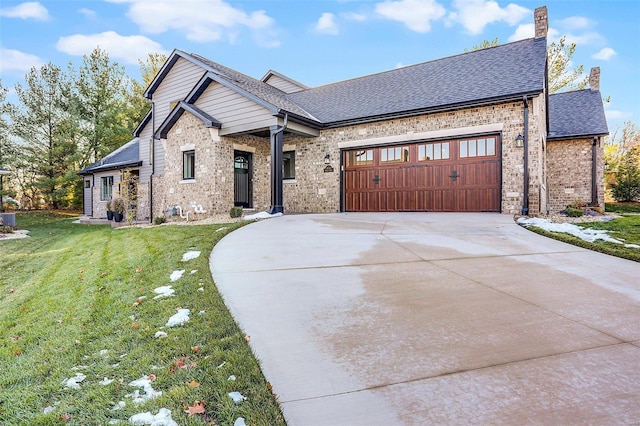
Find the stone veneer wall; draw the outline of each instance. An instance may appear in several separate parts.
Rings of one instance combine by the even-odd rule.
[[[590,204],[592,199],[592,147],[593,139],[575,139],[563,141],[550,141],[547,146],[547,158],[550,211],[555,212],[561,211],[578,200]],[[604,209],[604,181],[603,144],[599,141],[597,148],[597,184],[598,206]]]
[[[337,128],[322,130],[317,138],[309,138],[286,133],[284,137],[284,151],[296,150],[295,180],[284,181],[284,212],[335,212],[340,210],[340,150],[337,143],[372,138],[499,123],[503,124],[501,149],[502,153],[502,213],[518,213],[522,210],[523,190],[523,149],[515,147],[516,135],[523,134],[524,124],[522,101],[501,104]],[[253,152],[253,207],[259,211],[268,209],[270,205],[270,166],[269,139],[246,135],[219,137],[216,129],[208,129],[195,117],[185,112],[169,133],[166,142],[166,164],[164,176],[154,176],[154,216],[165,215],[168,206],[177,205],[188,208],[190,202],[194,201],[210,213],[227,213],[233,204],[233,151],[237,150]],[[530,102],[529,130],[530,186],[530,214],[538,214],[545,205],[544,181],[545,155],[544,102]],[[182,150],[195,149],[196,161],[196,180],[182,181]],[[327,153],[330,157],[331,172],[325,172],[324,158]]]
[[[94,176],[94,182],[92,190],[93,210],[93,217],[107,219],[106,207],[107,201],[101,201],[101,178],[104,177],[113,176],[114,180],[112,190],[112,199],[118,198],[119,194],[118,190],[120,182],[121,175],[119,170],[114,170],[110,171],[97,173]]]

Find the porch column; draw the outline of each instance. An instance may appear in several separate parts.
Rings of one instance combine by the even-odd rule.
[[[284,127],[280,126],[270,126],[270,137],[271,169],[271,203],[270,214],[283,213],[283,139]]]

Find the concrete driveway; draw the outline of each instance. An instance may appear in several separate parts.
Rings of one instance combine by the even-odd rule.
[[[376,213],[283,216],[249,225],[223,238],[211,255],[212,274],[230,310],[245,332],[280,402],[289,425],[532,424],[637,424],[640,420],[640,264],[592,252],[542,237],[515,225],[511,216],[496,214]]]

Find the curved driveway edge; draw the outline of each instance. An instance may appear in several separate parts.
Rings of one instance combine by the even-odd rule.
[[[251,224],[230,234],[217,244],[210,258],[212,277],[236,320],[251,339],[251,345],[280,402],[288,425],[493,424],[630,424],[640,420],[640,264],[575,247],[537,235],[515,224],[511,216],[497,214],[379,213],[343,213],[337,214],[284,216]]]

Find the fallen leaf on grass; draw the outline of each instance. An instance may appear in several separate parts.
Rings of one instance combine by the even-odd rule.
[[[150,381],[155,381],[157,377],[153,374],[150,374],[147,376]]]
[[[195,388],[200,386],[200,383],[194,380],[191,380],[193,381],[187,383],[187,386],[191,388]]]
[[[18,336],[14,336],[16,337],[12,337],[11,340],[11,341],[16,342],[20,340],[21,338]]]
[[[139,273],[142,272],[143,268],[141,267],[136,267],[135,271],[137,272],[135,273]]]
[[[17,356],[21,355],[21,350],[19,349],[15,349],[13,352],[13,354]]]
[[[9,293],[12,294],[15,292],[15,288],[14,290],[13,288],[9,290]]]
[[[133,324],[132,322],[132,327],[136,329],[138,329],[140,327],[139,324],[138,324],[134,322]]]
[[[109,274],[106,272],[102,272],[101,275],[103,277],[107,276]]]
[[[200,401],[196,400],[193,405],[184,409],[184,412],[189,414],[190,417],[194,414],[204,414],[205,410],[204,405],[205,407],[204,401]]]
[[[245,337],[246,342],[249,342],[251,338],[250,335],[247,334]]]
[[[201,349],[197,346],[195,346],[191,348],[194,353],[198,353],[200,350]]]
[[[170,369],[171,372],[175,372],[178,369],[188,369],[196,366],[198,364],[195,362],[190,360],[188,356],[186,357],[181,357],[175,360],[171,368]]]
[[[21,306],[20,309],[21,312],[23,312],[27,309],[26,308],[25,306]]]
[[[69,421],[71,418],[68,414],[64,414],[60,416],[60,419],[65,421]]]

